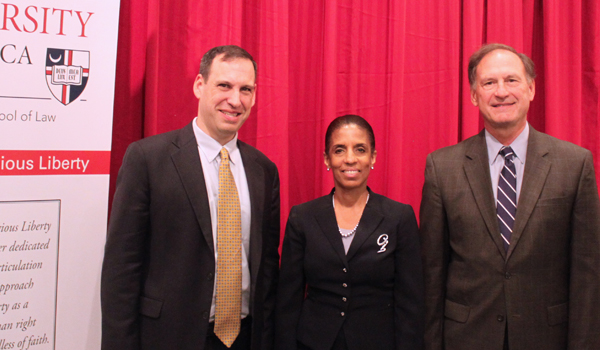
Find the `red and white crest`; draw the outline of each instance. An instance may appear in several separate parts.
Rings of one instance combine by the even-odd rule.
[[[89,51],[70,50],[64,49],[48,48],[46,58],[46,78],[47,84],[54,97],[63,104],[67,105],[77,99],[86,87],[89,77],[89,63],[90,55]]]

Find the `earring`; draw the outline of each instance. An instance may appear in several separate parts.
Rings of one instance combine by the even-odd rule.
[[[374,168],[372,165],[371,169],[373,170]]]
[[[327,168],[327,171],[330,171],[330,168]]]

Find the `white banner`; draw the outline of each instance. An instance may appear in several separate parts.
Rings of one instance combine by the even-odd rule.
[[[106,231],[117,38],[119,10],[119,0],[93,1],[39,0],[22,1],[8,0],[0,5],[0,349],[71,350],[100,348],[100,275]]]

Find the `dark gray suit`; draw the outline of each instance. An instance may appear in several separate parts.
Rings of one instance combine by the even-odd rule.
[[[439,350],[502,349],[507,329],[510,350],[565,350],[600,349],[600,206],[591,153],[585,149],[536,131],[530,127],[524,177],[509,251],[505,252],[500,235],[493,194],[484,131],[454,146],[441,149],[428,155],[420,214],[422,254],[425,272],[426,306],[426,348]]]
[[[422,345],[423,292],[421,263],[419,254],[418,231],[415,215],[411,207],[371,192],[370,196],[347,254],[346,255],[336,220],[331,194],[292,208],[288,221],[282,250],[281,273],[276,310],[276,350],[295,350],[299,341],[310,349],[330,350],[339,332],[343,331],[349,350],[380,349],[420,349]]]
[[[128,149],[119,173],[110,221],[103,266],[101,291],[102,303],[102,350],[204,349],[213,292],[215,267],[214,246],[208,198],[197,145],[192,126],[190,123],[182,129],[151,137],[133,143]],[[250,252],[249,259],[251,282],[250,313],[252,317],[252,349],[268,349],[272,347],[273,332],[272,315],[274,310],[279,258],[279,180],[276,166],[256,149],[238,140],[250,192],[251,208]]]

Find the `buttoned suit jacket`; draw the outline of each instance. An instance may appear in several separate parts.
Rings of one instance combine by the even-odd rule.
[[[536,131],[530,127],[524,175],[509,250],[505,251],[500,233],[491,181],[484,131],[456,145],[438,150],[427,157],[423,195],[420,212],[422,254],[425,273],[426,311],[426,349],[466,350],[475,349],[502,350],[506,330],[510,350],[529,350],[600,349],[600,207],[591,153],[583,148]]]
[[[126,153],[118,177],[111,215],[103,265],[101,287],[102,315],[102,350],[166,349],[203,349],[208,328],[215,273],[214,245],[208,197],[196,140],[191,123],[182,129],[150,137],[131,144]],[[250,314],[252,318],[252,349],[270,349],[273,345],[273,315],[279,263],[279,180],[276,166],[259,151],[239,140],[238,144],[247,177],[251,206],[249,269],[251,276]]]
[[[286,228],[283,246],[276,312],[276,350],[295,350],[299,342],[314,350],[330,350],[339,332],[343,329],[349,350],[370,349],[420,349],[422,345],[423,319],[423,303],[422,270],[419,252],[418,231],[415,214],[409,205],[399,203],[370,191],[370,197],[364,210],[351,245],[346,256],[336,220],[331,194],[292,208]]]

